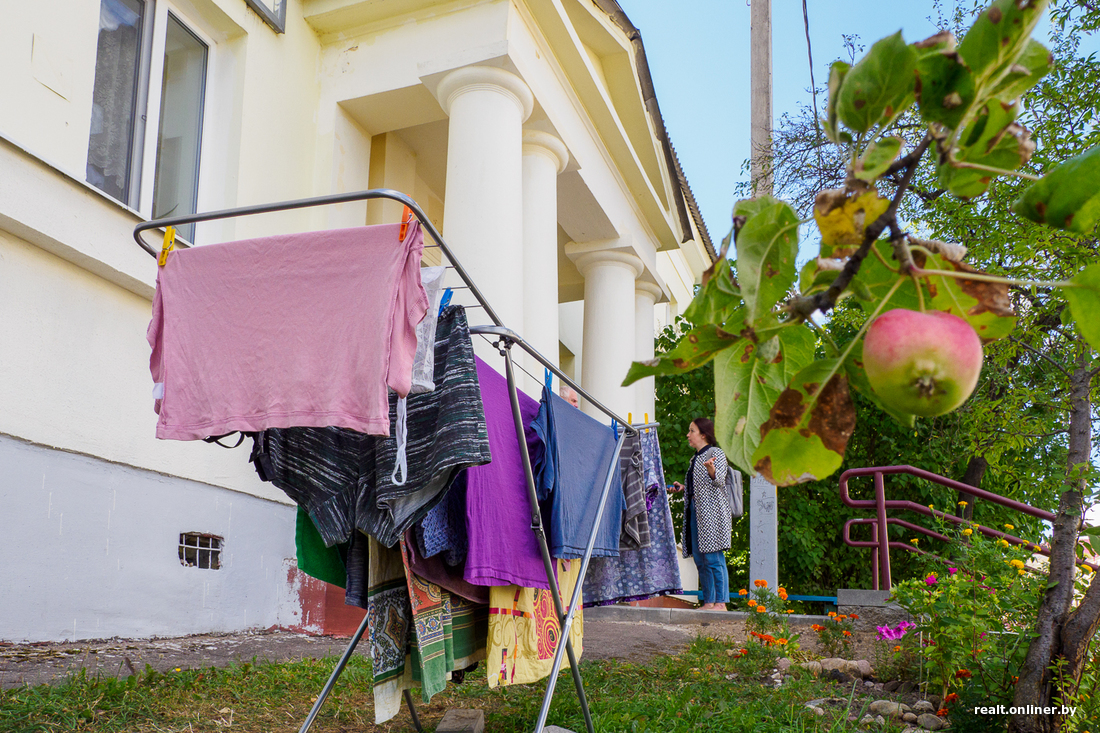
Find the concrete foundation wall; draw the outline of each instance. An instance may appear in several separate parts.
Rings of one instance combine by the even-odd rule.
[[[54,641],[114,637],[146,637],[299,625],[301,609],[293,579],[295,508],[196,482],[48,448],[0,435],[0,612],[0,639],[15,641]],[[180,532],[212,533],[224,538],[221,570],[184,567],[177,556]],[[242,462],[247,460],[244,447],[236,452]]]

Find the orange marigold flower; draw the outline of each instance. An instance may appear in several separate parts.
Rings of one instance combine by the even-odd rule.
[[[1017,676],[1013,676],[1012,680],[1012,684],[1014,685],[1018,683],[1019,679],[1019,677]]]
[[[748,594],[748,591],[745,589],[741,589],[738,591],[739,595],[744,596]]]
[[[766,608],[762,605],[757,605],[755,610],[759,613],[762,613],[766,611]]]
[[[853,636],[851,632],[847,630],[843,630],[842,634],[847,637]]]
[[[768,586],[767,581],[762,579],[758,579],[754,581],[754,585],[759,588],[764,588]]]
[[[896,645],[893,649],[894,652],[900,652],[902,649],[903,648],[899,645]]]
[[[954,702],[959,699],[959,695],[956,693],[949,693],[944,699],[945,704]]]
[[[839,620],[845,619],[849,617],[848,616],[844,614],[842,614],[835,617]]]
[[[945,708],[941,708],[941,709],[937,711],[937,716],[942,717],[940,718],[947,716],[949,711]]]
[[[787,613],[789,614],[794,612],[794,610],[792,609],[787,609],[786,612]]]
[[[756,606],[758,602],[753,599],[749,599],[751,600],[748,600],[747,604],[750,608]]]
[[[819,632],[824,630],[824,627],[818,624],[813,624],[811,627],[813,630]]]
[[[837,614],[836,612],[828,612],[827,616],[828,615],[830,618],[834,618],[838,615]]]
[[[860,618],[859,615],[855,614],[849,614],[849,617],[855,620],[857,620]]]
[[[779,638],[775,640],[777,645],[787,645],[788,643],[788,639],[784,638]]]
[[[967,678],[972,678],[972,673],[968,670],[964,669],[960,669],[955,673],[955,677],[960,679]]]
[[[747,656],[749,652],[748,653],[748,649],[742,648],[740,651],[742,656]]]

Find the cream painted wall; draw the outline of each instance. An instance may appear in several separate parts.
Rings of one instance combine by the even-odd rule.
[[[0,231],[0,313],[9,314],[0,319],[0,432],[43,445],[221,486],[286,503],[285,494],[260,480],[247,460],[247,448],[227,452],[200,442],[158,441],[154,437],[156,419],[151,395],[152,383],[148,367],[150,349],[145,337],[151,309],[150,302],[18,238]],[[150,271],[156,264],[148,257]]]

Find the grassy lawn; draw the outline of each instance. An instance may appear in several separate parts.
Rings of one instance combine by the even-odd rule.
[[[0,691],[0,731],[7,733],[74,731],[143,733],[296,732],[336,662],[336,658],[260,665],[242,664],[222,669],[184,670],[162,674],[150,671],[123,681],[79,676],[62,685]],[[682,655],[657,658],[647,666],[610,661],[581,663],[596,731],[822,731],[837,732],[858,730],[848,719],[850,697],[854,714],[869,700],[851,695],[851,690],[800,675],[777,688],[763,681],[773,672],[775,652],[754,646],[748,656],[730,655],[728,643],[699,637]],[[448,707],[480,708],[486,712],[486,730],[495,733],[532,730],[545,688],[542,684],[488,690],[482,666],[463,685],[451,685],[428,704],[419,703],[418,689],[413,694],[424,730],[433,731]],[[373,726],[369,660],[356,656],[345,671],[312,729],[320,733],[414,730],[406,710],[383,726]],[[548,722],[579,732],[585,729],[570,673],[562,672]],[[804,706],[805,701],[830,696],[843,698],[821,718]],[[901,724],[879,730],[901,730]]]

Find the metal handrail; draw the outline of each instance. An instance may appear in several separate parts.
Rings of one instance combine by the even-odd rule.
[[[952,542],[950,537],[907,521],[886,516],[886,509],[904,509],[957,524],[965,524],[984,535],[1025,547],[1033,552],[1046,556],[1050,555],[1050,546],[1037,544],[992,528],[977,524],[909,500],[886,500],[883,476],[897,474],[912,475],[1051,523],[1056,519],[1054,514],[985,490],[908,465],[884,467],[867,467],[847,470],[841,475],[839,484],[840,498],[845,505],[854,508],[875,508],[876,518],[849,519],[843,527],[843,540],[848,546],[873,548],[877,551],[872,554],[873,590],[888,589],[892,587],[889,552],[891,547],[919,554],[932,554],[905,543],[889,541],[888,525],[895,524],[944,542]],[[848,482],[852,477],[873,475],[875,499],[854,499],[850,496]],[[851,527],[857,524],[870,524],[873,528],[874,540],[853,540],[850,533]],[[1099,564],[1078,561],[1078,565],[1100,570]]]

